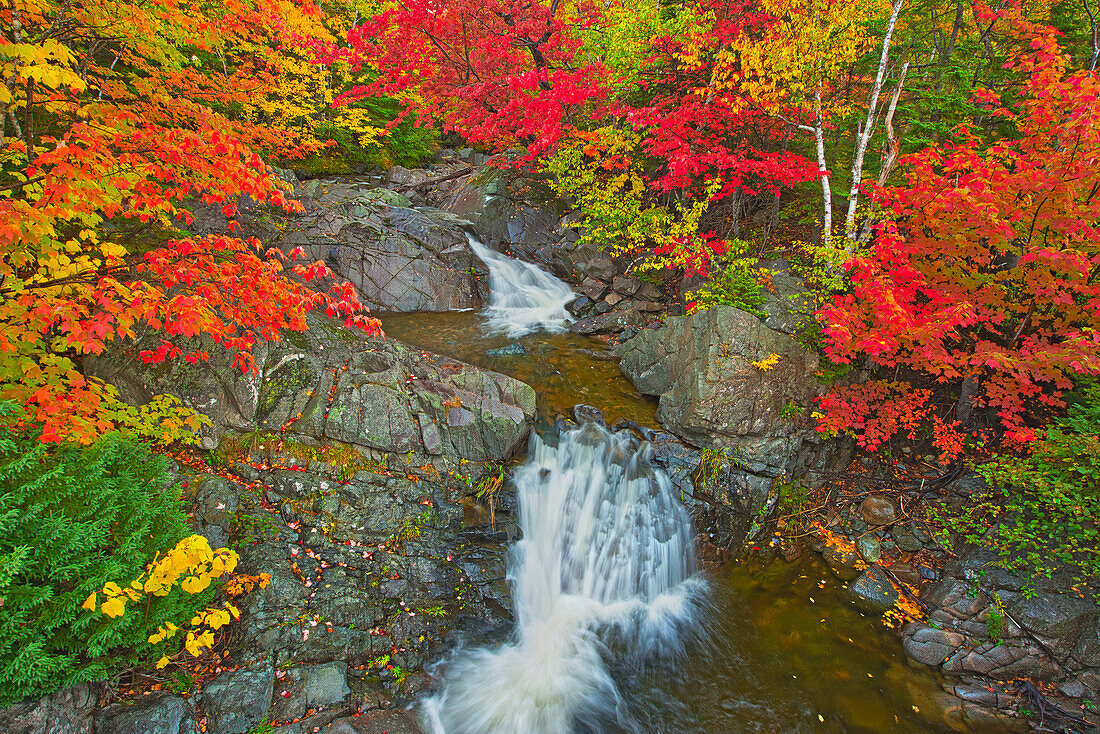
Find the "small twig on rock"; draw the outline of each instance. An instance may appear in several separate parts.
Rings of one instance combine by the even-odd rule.
[[[879,564],[879,567],[894,583],[901,591],[920,607],[925,614],[929,614],[933,610],[909,590],[908,586],[901,581],[893,572]]]

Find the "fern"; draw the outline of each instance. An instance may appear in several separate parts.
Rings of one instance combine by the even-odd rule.
[[[165,462],[138,443],[117,434],[107,435],[92,447],[65,445],[49,448],[31,437],[35,433],[0,426],[0,601],[0,707],[30,696],[42,696],[76,683],[105,679],[113,669],[147,662],[153,653],[146,639],[159,625],[204,607],[213,594],[159,599],[138,614],[112,619],[80,609],[82,601],[110,580],[136,578],[158,550],[169,548],[190,533],[174,487],[168,481]],[[12,406],[0,404],[0,418],[12,416]]]

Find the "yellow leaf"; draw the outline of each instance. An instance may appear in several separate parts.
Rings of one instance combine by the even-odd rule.
[[[163,655],[156,664],[156,669],[162,669],[168,665],[169,659],[167,655]]]
[[[184,591],[190,594],[197,594],[209,587],[211,580],[209,576],[190,576],[182,582],[181,587]]]
[[[124,596],[115,596],[104,602],[101,607],[101,611],[114,619],[120,616],[124,613],[125,605],[127,598]]]
[[[94,592],[90,594],[90,595],[82,605],[82,608],[94,612],[96,607],[96,593]]]

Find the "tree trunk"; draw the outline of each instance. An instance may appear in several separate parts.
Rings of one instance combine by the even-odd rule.
[[[873,133],[878,101],[886,73],[892,36],[904,0],[894,0],[891,13],[882,44],[882,49],[870,100],[868,106],[867,117],[861,133],[857,138],[856,150],[853,159],[851,188],[845,226],[845,250],[849,255],[854,252],[856,244],[856,212],[862,178],[864,161],[867,147]]]

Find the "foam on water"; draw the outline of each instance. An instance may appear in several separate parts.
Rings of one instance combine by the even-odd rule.
[[[634,672],[682,653],[685,634],[695,623],[707,583],[695,576],[692,519],[677,501],[667,476],[648,462],[648,446],[640,445],[627,432],[611,433],[593,423],[562,434],[556,447],[534,436],[528,461],[515,472],[522,539],[511,548],[508,567],[515,602],[516,628],[512,639],[500,646],[460,650],[438,666],[443,685],[420,706],[423,719],[435,734],[564,734],[581,731],[635,731],[628,701],[610,670],[624,667]]]
[[[563,332],[573,319],[564,307],[576,296],[566,283],[532,264],[508,257],[487,247],[473,233],[467,232],[467,237],[472,250],[490,270],[490,305],[484,310],[491,329],[516,337],[541,330]]]

